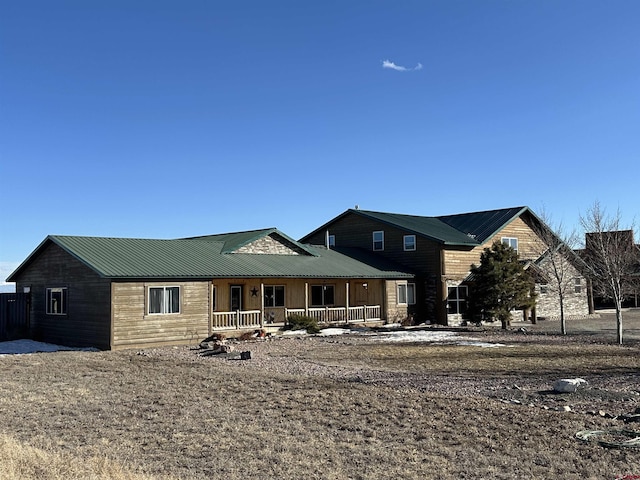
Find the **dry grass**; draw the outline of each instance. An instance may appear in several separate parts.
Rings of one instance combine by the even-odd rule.
[[[45,450],[33,447],[4,435],[0,435],[0,477],[4,480],[35,479],[49,480],[90,479],[119,480],[151,480],[152,477],[126,470],[123,466],[104,457],[95,457],[87,459],[82,459],[70,453],[57,453],[53,450]]]
[[[393,345],[325,339],[276,341],[263,353],[265,361],[236,362],[217,358],[198,358],[186,349],[153,350],[142,356],[134,352],[71,352],[0,357],[0,416],[8,450],[25,449],[28,467],[12,478],[140,478],[126,472],[158,478],[276,478],[291,479],[452,478],[527,478],[610,479],[627,474],[640,474],[640,451],[607,449],[575,440],[574,435],[579,430],[621,426],[621,421],[582,413],[557,411],[500,401],[513,394],[546,397],[535,388],[559,375],[585,373],[606,385],[613,405],[623,404],[627,410],[638,403],[632,387],[637,384],[638,348],[603,345],[573,339],[566,345],[557,344],[550,337],[501,336],[512,348],[488,349],[455,346]],[[276,366],[293,360],[320,367],[315,373],[284,373],[271,370],[267,360]],[[105,468],[65,475],[64,467],[87,466],[97,459],[105,459]],[[4,454],[0,458],[0,476],[11,479],[11,465]],[[33,465],[50,463],[59,475],[43,476]],[[513,381],[525,386],[523,391],[508,389]],[[334,374],[339,368],[346,372],[340,379]]]

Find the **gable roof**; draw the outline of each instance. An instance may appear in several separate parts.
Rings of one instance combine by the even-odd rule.
[[[514,207],[502,209],[441,216],[420,216],[392,213],[378,212],[355,209],[350,209],[312,232],[300,240],[304,241],[315,234],[326,229],[334,222],[350,214],[359,215],[427,238],[441,244],[450,245],[475,247],[484,243],[517,217],[526,212],[537,218],[528,207]]]
[[[278,235],[285,239],[290,238],[275,229],[192,238],[169,240],[49,235],[9,277],[7,281],[15,281],[22,271],[48,246],[55,244],[102,277],[113,279],[188,279],[243,278],[412,278],[411,274],[395,268],[377,268],[323,247],[304,245],[292,240],[293,244],[302,248],[303,254],[291,255],[236,253],[229,251],[230,245],[246,246],[250,238],[257,239],[270,235]]]
[[[308,249],[306,245],[300,243],[289,237],[275,228],[263,229],[239,232],[216,234],[205,236],[185,238],[184,240],[201,240],[221,242],[224,244],[222,248],[222,253],[230,253],[239,249],[261,238],[272,235],[277,235],[287,242],[311,255],[316,255],[312,250]]]

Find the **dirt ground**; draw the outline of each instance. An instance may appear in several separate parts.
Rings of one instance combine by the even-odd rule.
[[[295,336],[235,343],[232,354],[203,357],[195,346],[107,352],[64,352],[0,356],[0,414],[2,433],[25,444],[79,458],[108,457],[133,470],[159,478],[286,478],[358,479],[381,478],[574,478],[613,479],[640,474],[640,449],[610,448],[576,439],[575,433],[584,430],[640,430],[633,416],[640,405],[640,310],[627,310],[624,318],[626,345],[615,345],[615,316],[604,311],[598,319],[568,321],[568,336],[559,336],[559,322],[543,321],[536,325],[516,324],[506,332],[492,326],[458,331],[456,336],[432,343],[384,341],[384,333],[351,334],[329,337]],[[551,391],[555,379],[582,377],[589,382],[573,394],[559,394]],[[251,360],[239,360],[239,351],[251,351]]]

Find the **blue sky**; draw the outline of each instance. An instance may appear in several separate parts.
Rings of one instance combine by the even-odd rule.
[[[311,1],[136,1],[24,1],[0,5],[0,179],[3,206],[0,224],[0,283],[48,234],[170,238],[274,227],[297,239],[356,204],[362,209],[423,215],[439,215],[526,205],[538,212],[542,207],[556,220],[572,227],[596,200],[611,213],[619,208],[629,225],[640,208],[639,180],[640,140],[640,2],[575,0]]]

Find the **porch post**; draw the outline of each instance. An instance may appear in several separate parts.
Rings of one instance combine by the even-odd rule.
[[[264,326],[265,309],[264,308],[264,285],[263,281],[261,281],[260,286],[260,310],[261,314],[260,323],[261,328],[265,327]]]
[[[350,284],[349,280],[347,280],[346,285],[346,303],[345,301],[346,308],[346,320],[345,318],[347,325],[349,322],[349,300],[350,288]]]

